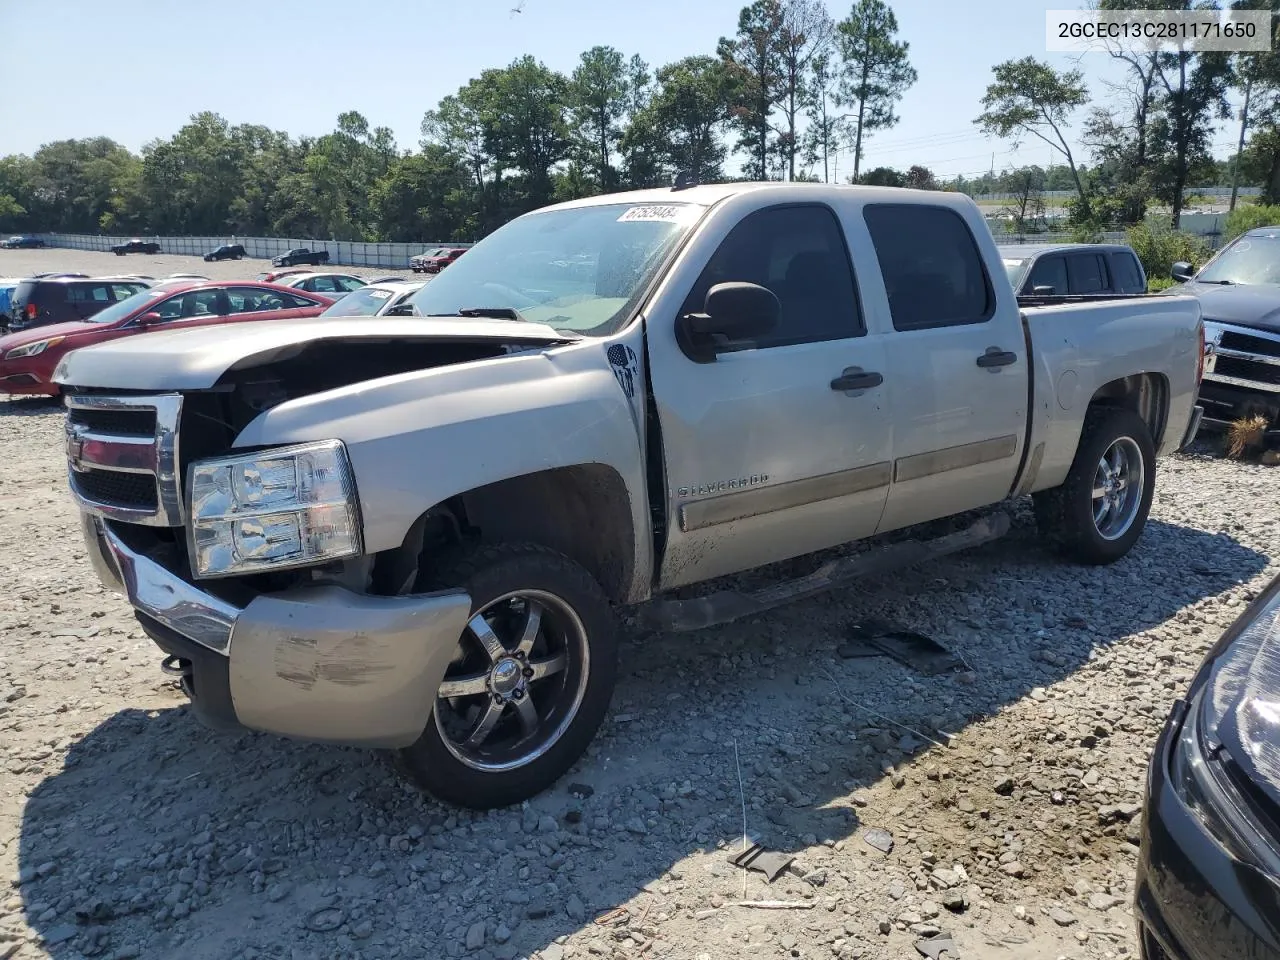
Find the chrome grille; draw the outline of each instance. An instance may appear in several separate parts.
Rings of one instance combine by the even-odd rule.
[[[71,491],[79,506],[88,513],[110,519],[151,526],[176,527],[183,523],[181,487],[178,465],[178,426],[182,404],[181,395],[172,394],[144,397],[80,395],[67,395],[66,447]]]
[[[1280,338],[1269,339],[1265,336],[1228,329],[1222,334],[1219,346],[1223,350],[1260,354],[1265,356],[1280,357]]]

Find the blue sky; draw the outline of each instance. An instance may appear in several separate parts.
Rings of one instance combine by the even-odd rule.
[[[658,65],[692,54],[713,52],[718,37],[732,33],[742,0],[524,0],[522,13],[510,13],[517,0],[365,0],[355,3],[332,0],[219,0],[0,0],[0,41],[5,51],[0,91],[0,153],[31,152],[47,140],[105,134],[135,150],[152,138],[171,135],[193,112],[212,109],[234,122],[256,122],[297,135],[326,133],[342,110],[358,109],[375,125],[391,126],[402,148],[416,145],[422,113],[485,67],[504,65],[525,52],[566,73],[589,46],[606,43]],[[995,62],[1031,54],[1064,67],[1079,62],[1099,103],[1107,97],[1101,81],[1119,73],[1105,54],[1045,54],[1045,9],[1077,7],[1071,2],[1022,0],[890,0],[920,79],[899,105],[900,124],[871,138],[862,166],[924,164],[941,175],[974,174],[994,166],[1049,162],[1049,149],[1033,141],[1020,148],[981,136],[972,123]],[[1220,157],[1234,148],[1235,134],[1225,124],[1216,140]],[[827,0],[833,17],[847,16],[849,0]],[[841,178],[851,171],[851,157],[840,159]]]

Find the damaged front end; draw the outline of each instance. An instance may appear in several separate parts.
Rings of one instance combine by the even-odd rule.
[[[405,747],[420,735],[469,613],[470,597],[462,590],[403,596],[416,580],[417,560],[427,533],[421,520],[391,549],[364,541],[360,503],[345,445],[337,438],[290,446],[263,437],[246,444],[245,429],[285,404],[406,375],[517,354],[559,339],[525,323],[522,330],[430,337],[419,319],[411,330],[303,326],[316,336],[265,344],[277,331],[245,336],[239,357],[221,345],[221,369],[200,354],[189,333],[155,337],[152,346],[172,349],[174,361],[132,381],[141,390],[119,390],[110,385],[131,381],[91,349],[68,355],[58,373],[66,392],[69,484],[82,516],[91,562],[105,584],[124,593],[203,719],[218,727],[239,725],[301,739],[379,747]],[[321,417],[313,428],[336,431],[332,418]],[[137,369],[138,360],[121,350],[117,356]]]

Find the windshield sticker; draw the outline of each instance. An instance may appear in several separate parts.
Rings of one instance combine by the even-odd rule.
[[[618,217],[617,222],[656,222],[681,223],[691,218],[696,209],[687,204],[667,205],[648,204],[630,207]]]
[[[1247,239],[1238,243],[1230,249],[1230,252],[1236,254],[1245,252],[1251,249],[1251,244]]]
[[[389,290],[369,290],[368,295],[374,299],[383,300],[390,298],[393,292]]]

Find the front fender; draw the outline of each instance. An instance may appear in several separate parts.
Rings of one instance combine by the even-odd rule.
[[[608,342],[588,339],[560,347],[394,375],[288,401],[260,414],[236,437],[236,448],[283,445],[325,439],[343,440],[353,465],[363,520],[366,553],[400,548],[413,522],[432,507],[455,496],[495,482],[557,468],[599,464],[612,468],[622,479],[629,494],[635,568],[633,587],[647,582],[652,564],[642,438],[633,398],[628,396],[607,356]]]

